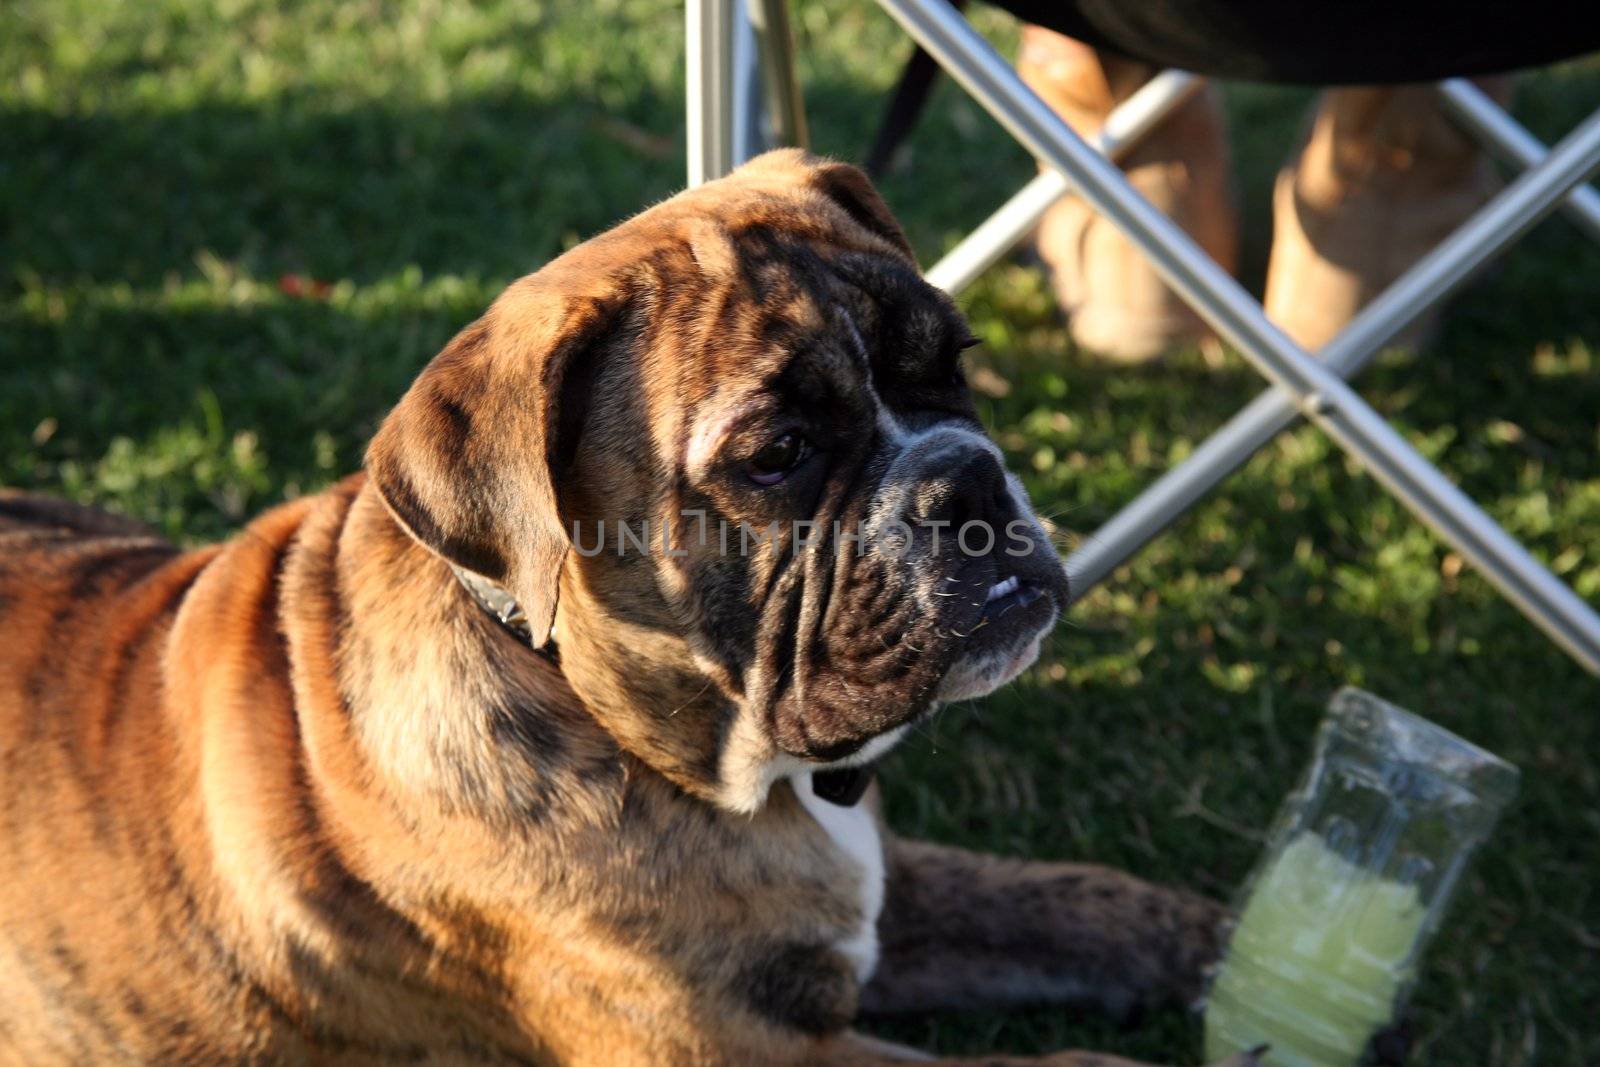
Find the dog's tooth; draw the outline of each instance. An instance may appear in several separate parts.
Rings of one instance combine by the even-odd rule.
[[[992,585],[987,592],[985,602],[989,602],[1009,594],[1019,587],[1020,581],[1018,577],[1014,575]]]

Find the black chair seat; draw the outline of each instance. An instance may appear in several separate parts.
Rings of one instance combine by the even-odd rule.
[[[1372,84],[1426,81],[1542,65],[1600,50],[1600,4],[1592,0],[1527,0],[1514,4],[1355,0],[994,0],[1018,17],[1139,60],[1221,78],[1300,84]]]

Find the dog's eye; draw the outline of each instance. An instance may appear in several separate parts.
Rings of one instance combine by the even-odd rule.
[[[783,434],[764,445],[749,462],[747,472],[752,481],[761,486],[770,486],[778,484],[795,468],[806,455],[807,447],[803,437],[793,432]]]

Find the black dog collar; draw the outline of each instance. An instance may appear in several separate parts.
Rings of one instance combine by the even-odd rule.
[[[509,632],[531,647],[531,632],[522,608],[505,588],[490,580],[453,564],[451,569],[462,586],[481,609]],[[826,801],[842,807],[851,807],[858,803],[871,783],[875,772],[873,764],[814,773],[812,781],[813,794]],[[558,659],[554,641],[534,651],[553,660]]]
[[[523,643],[532,647],[532,635],[523,609],[505,588],[482,576],[452,564],[451,568],[459,582],[478,606],[504,628]],[[541,648],[533,648],[535,652],[554,661],[559,657],[553,640]]]
[[[812,775],[812,788],[814,795],[823,800],[842,807],[851,807],[858,803],[871,783],[875,773],[875,764],[817,772]]]

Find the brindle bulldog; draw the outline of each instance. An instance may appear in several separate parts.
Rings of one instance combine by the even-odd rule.
[[[1053,1001],[1095,1004],[1117,1013],[1192,1000],[1217,949],[1218,905],[1099,867],[1006,860],[886,835],[869,785],[870,765],[941,702],[988,693],[1027,666],[1066,602],[1066,577],[1020,487],[978,425],[959,361],[970,335],[950,301],[921,280],[902,232],[859,172],[784,151],[659,205],[517,282],[426,367],[371,443],[366,473],[268,513],[224,545],[183,552],[112,516],[14,495],[0,504],[0,1058],[9,1063],[485,1063],[619,1065],[867,1065],[918,1055],[853,1033],[856,1015]],[[1025,1062],[1080,1066],[1121,1061],[1070,1051]]]

